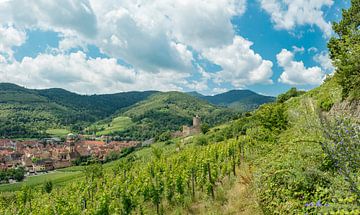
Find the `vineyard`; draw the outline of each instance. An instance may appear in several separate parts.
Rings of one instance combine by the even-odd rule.
[[[321,108],[324,100],[335,102],[340,100],[341,92],[335,82],[331,81],[305,94],[292,93],[284,100],[262,106],[257,110],[229,123],[211,129],[208,133],[190,138],[176,139],[144,148],[108,165],[95,164],[82,169],[84,177],[60,187],[53,187],[50,181],[36,187],[23,186],[20,191],[2,193],[0,199],[0,214],[7,214],[223,214],[241,213],[246,214],[327,214],[360,214],[359,177],[359,164],[360,130],[357,122],[348,118],[328,116]],[[331,95],[327,93],[330,89],[335,89]],[[244,210],[250,207],[250,211]]]
[[[1,204],[1,214],[118,214],[129,214],[133,213],[140,214],[163,214],[165,209],[183,207],[190,203],[193,199],[202,198],[215,199],[218,185],[222,184],[224,179],[236,177],[238,168],[241,164],[243,159],[245,139],[228,141],[222,144],[214,144],[206,146],[193,145],[182,149],[176,153],[166,156],[161,148],[153,147],[151,151],[152,155],[150,160],[146,161],[140,159],[138,160],[132,156],[120,161],[110,169],[105,169],[100,165],[89,166],[85,170],[86,179],[80,182],[71,184],[48,193],[41,189],[37,190],[25,187],[13,196],[3,197]]]

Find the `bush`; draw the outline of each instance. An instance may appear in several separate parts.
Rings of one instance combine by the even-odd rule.
[[[329,99],[327,99],[325,100],[320,102],[320,106],[319,104],[321,110],[326,111],[327,111],[327,112],[331,110],[331,109],[334,104],[334,102]]]
[[[290,89],[290,90],[283,94],[280,94],[277,98],[277,102],[279,103],[283,103],[287,101],[288,100],[293,97],[297,97],[305,93],[305,91],[299,91],[294,87]]]
[[[196,144],[199,145],[203,146],[208,144],[208,140],[206,136],[202,135],[201,135],[197,137],[195,141]]]
[[[206,123],[205,123],[201,125],[201,130],[203,134],[205,134],[210,130],[210,126]]]
[[[53,183],[51,181],[47,181],[44,183],[44,187],[43,188],[46,193],[51,193],[53,188]]]
[[[158,136],[158,138],[156,138],[157,140],[163,142],[167,141],[171,139],[171,132],[169,131],[167,131]]]

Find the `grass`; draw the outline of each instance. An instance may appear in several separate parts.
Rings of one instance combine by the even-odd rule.
[[[47,174],[43,174],[39,175],[26,177],[24,181],[18,183],[10,184],[4,184],[0,185],[0,192],[12,192],[20,190],[23,186],[38,187],[42,186],[46,181],[51,181],[55,187],[62,186],[74,181],[79,180],[84,177],[82,170],[84,169],[84,166],[74,166],[65,168],[54,171]],[[105,170],[109,170],[116,165],[117,161],[113,161],[105,164],[103,166]],[[140,150],[136,152],[136,154],[140,153],[140,155],[150,154],[151,151],[142,152],[142,150]],[[147,149],[150,150],[150,148]]]
[[[45,132],[48,134],[52,136],[60,137],[64,137],[68,134],[71,133],[69,130],[60,128],[52,128],[54,129],[49,129]]]
[[[115,131],[121,131],[131,126],[133,123],[130,117],[116,117],[108,124],[100,124],[95,126],[99,129],[102,128],[104,128],[104,130],[96,133],[98,134],[96,135],[106,135],[110,134]]]
[[[68,182],[73,181],[79,179],[83,177],[83,173],[80,171],[66,171],[62,170],[64,171],[55,171],[47,174],[34,176],[27,177],[23,182],[21,182],[13,184],[8,184],[0,185],[0,192],[9,192],[16,191],[20,190],[23,186],[37,187],[43,185],[45,181],[50,181],[52,182],[54,186],[61,186],[67,183]]]

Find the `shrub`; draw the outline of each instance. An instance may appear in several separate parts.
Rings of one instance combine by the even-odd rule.
[[[327,99],[325,100],[320,102],[320,106],[319,104],[321,110],[326,111],[330,111],[333,105],[334,105],[333,101],[329,100],[331,99]]]
[[[199,145],[203,146],[208,144],[208,140],[206,136],[202,135],[201,135],[197,137],[195,141],[196,144]]]

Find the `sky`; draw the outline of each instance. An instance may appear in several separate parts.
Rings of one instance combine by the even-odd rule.
[[[350,0],[112,0],[0,0],[0,82],[10,82],[29,88],[61,88],[82,94],[99,94],[132,91],[158,90],[163,91],[195,91],[208,95],[218,94],[233,89],[249,89],[264,95],[276,96],[294,86],[305,91],[320,85],[326,75],[334,73],[334,69],[328,55],[327,42],[334,34],[330,23],[341,20],[341,10],[350,7]]]

